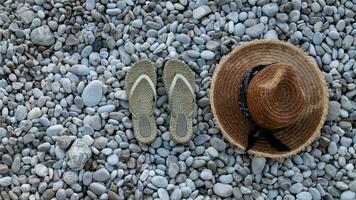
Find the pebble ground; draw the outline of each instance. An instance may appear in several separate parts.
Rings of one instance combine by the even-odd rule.
[[[326,199],[356,200],[356,128],[356,63],[356,0],[291,0],[222,0],[218,1],[196,0],[151,1],[141,0],[51,0],[0,0],[0,199],[69,199],[73,200],[82,199],[239,199],[315,200]],[[251,156],[232,146],[223,138],[213,119],[208,96],[211,78],[218,61],[234,47],[246,42],[260,38],[281,39],[300,47],[313,57],[323,72],[328,83],[330,100],[328,117],[320,137],[312,145],[293,157],[275,160]],[[196,73],[198,111],[194,117],[194,136],[187,145],[177,145],[170,139],[168,131],[169,113],[166,93],[160,77],[157,88],[158,98],[155,113],[159,133],[155,141],[149,145],[138,144],[133,135],[127,99],[124,89],[124,78],[131,65],[140,58],[149,58],[155,63],[157,74],[161,77],[163,64],[167,59],[178,58],[186,62]]]

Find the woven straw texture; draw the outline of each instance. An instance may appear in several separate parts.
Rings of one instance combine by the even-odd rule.
[[[249,121],[243,115],[240,110],[238,99],[243,78],[246,71],[256,66],[274,63],[288,63],[294,68],[302,90],[304,98],[304,105],[301,106],[298,117],[287,127],[273,131],[273,135],[287,145],[291,150],[287,152],[281,152],[277,150],[267,141],[263,139],[258,140],[249,152],[255,155],[276,158],[286,157],[295,154],[313,142],[320,134],[320,130],[325,120],[328,108],[327,86],[322,74],[314,61],[302,50],[286,42],[275,40],[255,40],[255,41],[244,44],[235,49],[221,60],[214,73],[210,92],[211,104],[214,116],[224,136],[233,144],[243,149],[246,147],[248,140],[248,134],[252,127]]]

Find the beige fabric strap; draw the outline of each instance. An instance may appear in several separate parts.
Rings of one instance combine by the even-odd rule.
[[[153,92],[154,96],[154,100],[152,104],[153,109],[155,106],[155,104],[157,97],[155,86],[151,79],[150,78],[150,77],[145,74],[143,74],[139,76],[134,83],[131,89],[129,99],[131,99],[131,97],[134,91],[138,85],[142,80],[146,80],[151,88]],[[134,115],[132,116],[135,116],[134,113],[130,112]]]
[[[168,97],[171,97],[173,90],[179,78],[180,79],[181,79],[187,86],[189,90],[193,95],[194,97],[195,95],[195,94],[194,90],[189,82],[184,76],[180,74],[176,74],[174,78],[170,87],[168,95],[170,96]]]

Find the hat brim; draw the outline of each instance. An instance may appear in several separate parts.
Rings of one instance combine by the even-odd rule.
[[[288,43],[277,40],[256,40],[244,44],[232,50],[229,54],[222,58],[214,73],[211,85],[210,95],[212,110],[216,121],[223,134],[229,142],[243,149],[247,146],[249,132],[252,128],[251,122],[245,118],[240,109],[238,98],[240,91],[240,86],[247,70],[260,65],[278,62],[288,63],[294,66],[296,71],[302,88],[306,98],[306,102],[296,122],[287,127],[273,131],[273,135],[289,147],[291,151],[279,151],[265,139],[260,138],[248,152],[259,156],[263,156],[273,158],[278,158],[290,156],[300,151],[313,142],[320,134],[320,130],[324,123],[328,109],[328,95],[326,82],[321,72],[313,59],[307,55],[304,51]]]

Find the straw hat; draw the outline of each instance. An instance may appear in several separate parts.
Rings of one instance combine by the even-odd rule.
[[[313,60],[300,49],[286,42],[275,40],[258,40],[241,45],[222,59],[214,73],[210,94],[213,113],[224,136],[233,144],[254,155],[276,158],[285,157],[296,153],[313,142],[315,138],[319,136],[321,128],[325,120],[328,108],[327,86],[322,74]]]

